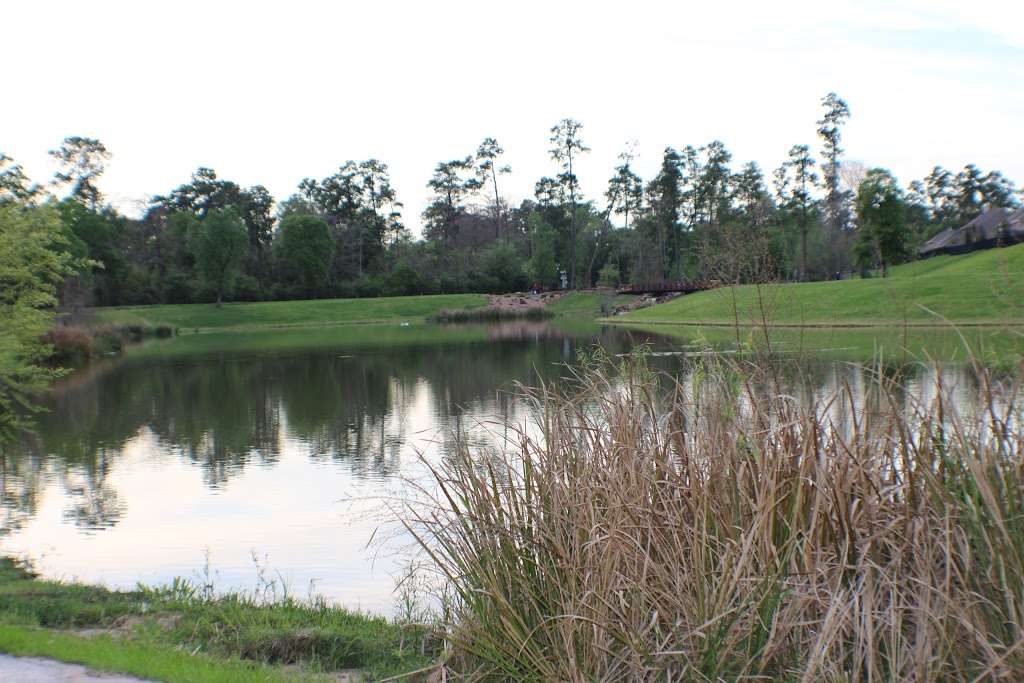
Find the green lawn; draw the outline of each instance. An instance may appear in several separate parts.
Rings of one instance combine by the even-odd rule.
[[[127,674],[168,683],[280,683],[304,681],[327,680],[323,677],[297,672],[287,672],[279,668],[258,665],[236,659],[220,660],[198,653],[194,655],[184,651],[151,643],[129,642],[103,635],[88,637],[36,628],[0,624],[0,652],[18,656],[43,657],[81,664],[93,670]]]
[[[205,331],[221,329],[239,329],[269,327],[314,326],[374,322],[420,322],[444,309],[467,309],[486,306],[486,297],[478,294],[421,296],[238,303],[228,303],[219,308],[213,304],[174,304],[94,309],[100,319],[113,323],[127,323],[143,320],[152,323],[167,323],[183,330]]]
[[[888,278],[881,278],[773,285],[758,287],[752,285],[724,288],[688,295],[663,304],[632,312],[615,320],[620,322],[686,324],[723,324],[760,325],[763,310],[769,323],[788,325],[843,325],[942,324],[944,319],[959,323],[1024,324],[1024,244],[1011,247],[982,251],[962,256],[942,256],[895,267]]]
[[[418,670],[430,664],[437,656],[437,642],[424,627],[411,624],[403,626],[389,620],[343,609],[318,600],[283,599],[268,604],[241,593],[206,599],[190,582],[177,580],[169,587],[116,591],[97,586],[40,580],[19,563],[0,556],[0,652],[23,656],[43,656],[82,664],[95,669],[120,672],[168,682],[325,681],[324,672],[360,670],[369,681]]]

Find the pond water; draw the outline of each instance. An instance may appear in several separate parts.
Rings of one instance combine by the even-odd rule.
[[[412,555],[410,539],[395,522],[391,510],[409,495],[408,480],[423,476],[423,464],[445,456],[455,433],[469,434],[478,445],[501,440],[503,421],[525,422],[530,416],[514,385],[559,380],[580,351],[600,344],[609,352],[624,353],[643,343],[657,352],[651,361],[662,370],[685,374],[687,339],[586,324],[525,323],[485,327],[372,326],[185,336],[132,349],[125,357],[97,363],[62,380],[45,402],[48,410],[39,417],[37,435],[3,458],[0,553],[30,557],[45,575],[122,587],[169,582],[175,576],[214,582],[219,589],[256,589],[258,571],[304,596],[310,588],[341,604],[386,614],[393,612],[395,582]],[[823,361],[804,387],[811,396],[870,370],[853,362]],[[951,365],[949,380],[968,403],[978,394],[967,372]],[[928,392],[925,371],[903,376],[909,392]]]

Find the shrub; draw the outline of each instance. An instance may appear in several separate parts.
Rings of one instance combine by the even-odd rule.
[[[57,325],[44,334],[42,338],[43,343],[50,345],[52,349],[50,359],[57,364],[71,364],[81,362],[88,359],[93,354],[92,337],[86,328],[79,326],[71,326]]]

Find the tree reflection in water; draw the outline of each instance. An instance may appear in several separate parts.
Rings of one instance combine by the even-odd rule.
[[[149,431],[157,447],[145,457],[175,457],[201,470],[205,485],[214,490],[225,486],[249,466],[276,467],[286,444],[299,444],[311,460],[336,463],[360,479],[387,480],[403,473],[403,447],[426,410],[429,423],[440,430],[439,451],[451,448],[450,433],[472,430],[481,415],[498,427],[503,419],[520,413],[522,403],[513,395],[514,385],[558,380],[579,350],[599,344],[612,353],[626,352],[641,342],[660,350],[678,349],[681,342],[615,328],[566,333],[544,323],[520,323],[441,343],[417,343],[346,346],[343,330],[335,343],[312,349],[249,352],[222,350],[193,354],[124,358],[72,376],[46,398],[47,412],[39,415],[37,435],[3,451],[0,478],[2,532],[8,534],[22,527],[37,512],[41,487],[60,481],[65,499],[64,519],[91,532],[116,525],[128,512],[109,480],[130,443]],[[790,368],[795,396],[803,402],[820,400],[843,381],[856,388],[867,385],[862,376],[880,368],[835,362]],[[915,391],[932,391],[918,384],[922,369],[880,369],[896,385]],[[651,361],[656,367],[684,375],[689,362],[680,355],[660,355]],[[964,397],[971,396],[971,372],[964,367],[950,368],[949,385],[960,383]],[[832,407],[838,429],[849,423],[853,413],[842,396]],[[871,397],[852,397],[870,411]]]

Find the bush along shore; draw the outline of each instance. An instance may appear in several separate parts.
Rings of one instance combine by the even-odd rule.
[[[413,673],[437,661],[437,639],[428,628],[344,610],[316,597],[304,600],[281,594],[277,585],[265,583],[252,594],[214,595],[208,584],[177,580],[166,586],[154,588],[139,586],[135,591],[113,591],[101,587],[41,580],[24,564],[10,558],[0,558],[0,651],[25,656],[42,656],[83,663],[92,668],[126,673],[161,681],[191,683],[198,681],[315,681],[338,680],[338,672],[344,672],[348,681],[379,680],[398,675],[404,680],[422,680]]]
[[[168,338],[177,335],[177,329],[172,325],[164,323],[151,323],[142,320],[120,323],[106,323],[93,320],[72,323],[61,320],[43,335],[41,341],[50,349],[49,358],[50,363],[61,366],[77,366],[92,358],[120,353],[127,344],[141,342],[149,338]]]
[[[956,409],[940,370],[933,379],[936,391],[916,400],[888,378],[881,365],[863,386],[840,385],[832,395],[795,399],[785,377],[793,365],[706,358],[685,385],[648,371],[642,358],[622,360],[591,358],[570,386],[540,388],[530,393],[541,429],[517,432],[504,451],[477,453],[466,446],[437,466],[424,504],[410,504],[407,521],[456,597],[447,629],[451,642],[441,666],[452,676],[502,680],[602,680],[959,681],[1024,679],[1024,442],[1019,376],[998,378],[976,367],[977,410]]]

